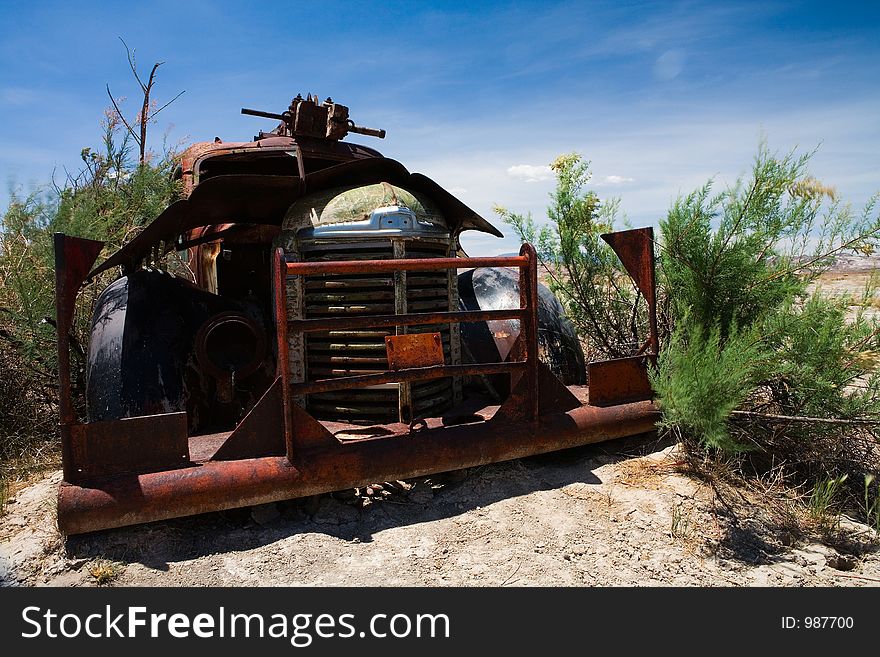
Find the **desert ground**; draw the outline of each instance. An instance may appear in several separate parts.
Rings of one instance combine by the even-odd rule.
[[[880,560],[874,531],[845,517],[823,532],[797,529],[797,504],[780,499],[769,505],[763,491],[733,488],[694,477],[688,470],[677,447],[646,436],[405,482],[391,482],[372,488],[109,531],[65,539],[55,530],[54,509],[58,471],[17,493],[0,525],[0,581],[7,585],[64,586],[287,586],[339,585],[352,586],[877,586],[880,582]]]

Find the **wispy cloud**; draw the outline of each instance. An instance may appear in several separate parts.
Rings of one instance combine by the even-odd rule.
[[[0,89],[0,106],[20,107],[32,104],[38,99],[38,94],[30,89],[19,87],[5,87]]]
[[[684,52],[680,49],[672,49],[664,52],[656,59],[653,71],[655,78],[661,81],[669,81],[679,76],[684,68],[685,56]]]
[[[608,175],[599,179],[593,183],[593,186],[599,187],[614,186],[620,186],[629,183],[635,182],[634,178],[617,175]]]
[[[553,170],[547,165],[538,165],[521,164],[508,167],[507,172],[508,176],[515,179],[530,183],[534,182],[538,182],[551,179],[553,176]]]

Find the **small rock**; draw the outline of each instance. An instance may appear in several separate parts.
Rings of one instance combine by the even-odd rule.
[[[251,519],[259,525],[266,525],[275,521],[281,518],[281,514],[275,503],[262,504],[264,505],[253,506],[251,509]]]

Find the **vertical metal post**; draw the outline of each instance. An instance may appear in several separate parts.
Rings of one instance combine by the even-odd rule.
[[[538,321],[537,314],[538,310],[537,293],[537,256],[534,248],[530,243],[526,243],[521,246],[520,255],[528,258],[528,264],[520,268],[519,286],[520,290],[520,306],[527,311],[521,323],[521,335],[525,344],[527,368],[523,378],[526,388],[526,401],[525,415],[532,424],[537,424],[539,415],[537,381],[538,353]]]
[[[76,474],[73,462],[70,429],[75,420],[71,395],[69,336],[71,320],[69,294],[67,287],[66,255],[65,250],[65,236],[57,232],[54,236],[56,326],[57,361],[59,384],[59,402],[60,432],[63,472],[64,479],[69,482],[75,481]]]
[[[455,312],[460,310],[460,304],[458,292],[458,268],[449,268],[447,271],[448,311]],[[462,361],[461,355],[460,322],[453,322],[449,325],[450,355],[450,364],[459,365]],[[463,384],[462,377],[453,377],[452,381],[453,387],[453,407],[458,406],[463,401]],[[448,251],[446,255],[453,258],[457,257],[456,240],[452,240]]]
[[[647,258],[649,262],[647,272],[649,274],[644,277],[649,279],[650,293],[650,299],[647,293],[643,293],[647,300],[649,316],[649,337],[651,348],[651,353],[655,356],[659,356],[659,343],[657,314],[655,264],[655,255],[653,241],[653,228],[649,226],[646,230],[647,240]]]
[[[277,248],[273,261],[273,286],[277,341],[277,372],[282,381],[283,419],[287,460],[293,462],[293,448],[292,401],[291,397],[287,307],[286,282],[287,276],[287,265],[283,248]]]
[[[67,236],[61,233],[54,233],[53,240],[55,265],[56,327],[57,357],[59,384],[59,405],[62,458],[65,480],[71,482],[76,479],[77,473],[74,466],[71,441],[71,426],[77,421],[71,394],[71,381],[69,337],[74,315],[77,294],[103,247],[103,242]]]
[[[408,313],[408,305],[407,272],[403,270],[397,270],[392,273],[394,292],[395,315],[404,315]],[[398,382],[398,421],[409,424],[414,418],[414,406],[410,382]],[[405,242],[400,239],[392,239],[393,257],[397,260],[406,258],[406,249]],[[395,335],[400,335],[408,333],[408,328],[404,326],[395,326]]]

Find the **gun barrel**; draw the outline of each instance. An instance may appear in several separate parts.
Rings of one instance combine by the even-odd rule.
[[[355,124],[350,123],[347,129],[351,132],[379,138],[385,138],[387,132],[383,129],[377,129],[354,125]]]
[[[276,119],[280,121],[285,121],[285,116],[281,114],[245,108],[241,108],[241,114],[273,119]]]

